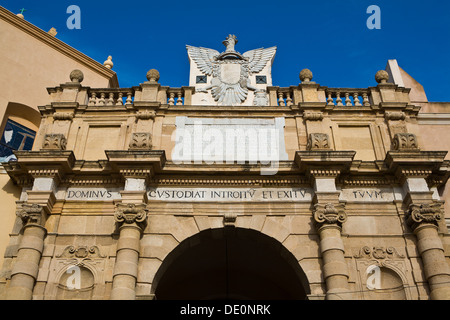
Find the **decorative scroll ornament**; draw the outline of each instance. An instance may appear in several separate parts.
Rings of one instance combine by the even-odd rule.
[[[66,149],[67,141],[64,135],[62,134],[46,134],[44,140],[43,146],[42,149],[49,150],[64,150]]]
[[[106,258],[100,253],[100,249],[96,246],[86,247],[88,246],[81,246],[77,247],[73,246],[69,246],[64,249],[64,251],[56,258],[70,258],[83,259],[87,259]]]
[[[307,146],[307,150],[326,150],[330,149],[329,140],[328,134],[320,133],[313,133],[309,135]]]
[[[199,70],[204,74],[212,77],[211,84],[204,88],[198,88],[196,92],[207,92],[209,89],[215,101],[220,105],[239,105],[247,99],[248,90],[257,90],[257,88],[251,85],[249,76],[262,71],[269,61],[272,61],[276,52],[276,47],[255,49],[241,54],[233,48],[238,42],[235,35],[229,35],[223,43],[226,47],[226,51],[221,53],[213,49],[199,47],[187,46],[188,54],[190,58],[194,60]],[[262,101],[260,93],[258,98]]]
[[[340,226],[347,220],[347,216],[343,208],[342,204],[337,205],[337,208],[333,203],[329,203],[324,205],[322,204],[316,204],[314,211],[314,220],[320,227],[324,225],[331,224],[336,224]]]
[[[119,203],[116,207],[115,217],[115,221],[121,224],[130,224],[135,223],[139,225],[145,224],[148,215],[148,211],[145,204],[127,204]]]
[[[42,206],[37,204],[22,204],[21,209],[16,212],[17,217],[18,217],[22,220],[24,225],[33,224],[35,224],[40,225],[43,219],[43,217],[44,211]]]
[[[439,221],[442,219],[442,214],[440,208],[441,205],[438,203],[431,204],[421,204],[419,205],[415,204],[411,204],[407,216],[407,224],[411,226],[415,230],[420,224],[425,223],[433,224],[437,226]]]
[[[394,135],[393,144],[393,149],[401,151],[402,150],[418,150],[418,144],[417,139],[415,135],[410,133],[398,133]]]
[[[136,150],[150,150],[152,147],[152,137],[150,133],[133,133],[129,146],[129,149]]]
[[[401,259],[405,258],[405,256],[401,254],[393,247],[375,247],[371,248],[367,246],[363,246],[360,250],[358,254],[353,257],[357,258],[374,259],[378,260],[389,259],[399,258]]]

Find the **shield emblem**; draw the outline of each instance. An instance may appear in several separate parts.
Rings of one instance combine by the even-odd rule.
[[[231,84],[236,84],[240,81],[241,75],[241,64],[235,63],[222,63],[220,68],[221,74],[221,78],[222,82],[228,84],[233,85]]]

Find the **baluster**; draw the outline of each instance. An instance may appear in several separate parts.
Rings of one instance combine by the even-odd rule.
[[[348,106],[352,106],[352,103],[350,97],[350,95],[347,91],[345,94],[345,102],[346,104],[344,105]]]
[[[340,92],[337,92],[336,95],[337,96],[336,101],[336,106],[343,106],[342,100],[340,96]]]
[[[91,98],[89,100],[88,106],[95,106],[96,104],[96,93],[94,92],[91,93]]]
[[[109,93],[109,98],[107,102],[108,107],[109,106],[113,106],[114,104],[114,93]]]
[[[170,97],[168,101],[169,106],[170,105],[174,105],[175,104],[175,100],[174,99],[175,93],[171,92],[170,93]]]
[[[116,105],[121,105],[119,106],[123,105],[123,93],[121,92],[119,92],[117,101]]]
[[[106,95],[105,93],[101,93],[101,96],[99,101],[98,102],[100,106],[104,106],[105,104],[105,95]]]
[[[183,105],[182,94],[182,92],[178,92],[177,96],[177,100],[176,105]]]
[[[279,99],[278,100],[279,106],[285,106],[285,103],[283,97],[283,93],[281,92],[277,95],[279,95]]]
[[[335,105],[332,97],[332,94],[329,90],[328,94],[327,105],[329,106],[333,106]]]
[[[370,102],[368,98],[368,95],[365,91],[363,94],[363,105],[366,106],[370,106]]]
[[[131,105],[132,103],[132,92],[128,92],[127,94],[126,105]]]
[[[287,92],[286,95],[287,95],[286,102],[286,106],[291,106],[292,104],[292,100],[290,92]]]
[[[357,106],[362,106],[362,105],[359,98],[358,93],[355,92],[353,95],[354,101],[354,105]]]

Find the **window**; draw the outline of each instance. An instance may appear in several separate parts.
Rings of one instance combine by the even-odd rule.
[[[256,84],[267,84],[267,80],[266,76],[256,76]]]
[[[201,75],[203,76],[196,76],[196,83],[199,84],[206,84],[207,82],[207,76]]]
[[[30,150],[32,149],[36,134],[36,132],[12,120],[8,119],[0,142],[0,162],[5,162],[16,159],[13,153],[14,150]]]

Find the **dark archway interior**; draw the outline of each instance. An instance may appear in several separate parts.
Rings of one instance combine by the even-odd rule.
[[[224,300],[228,299],[255,300],[305,300],[309,289],[305,276],[294,256],[289,252],[276,240],[253,230],[234,228],[224,228],[204,231],[182,242],[166,259],[155,277],[155,295],[158,300]]]

